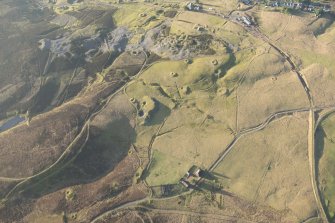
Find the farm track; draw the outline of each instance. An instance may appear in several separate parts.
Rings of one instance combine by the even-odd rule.
[[[220,220],[224,220],[228,222],[233,222],[237,221],[243,223],[255,223],[257,222],[247,220],[243,220],[234,216],[222,215],[211,213],[202,212],[190,211],[177,210],[165,209],[152,208],[148,207],[140,206],[138,207],[144,209],[154,212],[157,212],[167,214],[174,214],[192,216],[198,216],[206,218]]]
[[[262,123],[256,126],[241,130],[237,133],[232,141],[219,156],[219,158],[209,167],[208,171],[213,171],[219,164],[232,150],[237,141],[243,136],[262,130],[271,123],[271,122],[281,118],[294,115],[296,113],[305,112],[309,112],[309,130],[308,145],[311,178],[314,194],[319,207],[319,215],[321,215],[322,219],[327,219],[324,209],[321,202],[316,178],[315,167],[316,163],[315,156],[314,142],[315,130],[323,118],[319,118],[315,123],[315,111],[330,108],[332,109],[331,113],[335,111],[335,106],[315,107],[307,82],[304,77],[299,71],[289,55],[274,44],[263,34],[258,30],[253,30],[245,29],[250,33],[266,42],[281,55],[285,58],[286,61],[290,64],[292,72],[296,74],[306,93],[310,104],[310,108],[304,108],[281,111],[272,114]],[[138,207],[151,211],[169,214],[176,214],[194,216],[199,216],[216,219],[243,222],[253,222],[243,220],[230,216],[221,215],[198,212],[171,210],[158,209],[140,206],[138,204],[155,199],[147,197],[146,198],[131,202],[121,205],[98,216],[90,222],[95,222],[112,213],[124,209]],[[86,133],[85,128],[87,128],[87,135],[85,140],[77,154],[79,154],[89,138],[89,133],[90,121],[97,115],[106,108],[112,98],[126,88],[130,82],[138,77],[142,72],[146,64],[146,60],[141,69],[128,83],[123,85],[111,95],[106,98],[108,98],[105,103],[89,116],[82,128],[82,130],[73,142],[79,137]],[[33,178],[38,177],[46,171],[52,171],[52,168],[67,155],[66,150],[57,161],[48,168],[33,176],[26,178],[12,178],[0,177],[0,181],[7,182],[12,182],[21,181],[14,189],[7,194],[7,198],[15,194],[21,184],[23,185]],[[150,143],[150,147],[151,147],[156,137],[159,136],[159,131],[164,124],[164,122]],[[73,160],[76,156],[61,167],[63,168]],[[171,199],[183,195],[181,194],[165,199]],[[149,165],[151,161],[151,156],[149,156]],[[73,77],[71,77],[70,84],[73,79]],[[190,191],[182,194],[191,193]],[[156,199],[160,201],[164,199]],[[148,169],[150,165],[145,168]]]
[[[57,160],[57,161],[47,168],[40,172],[32,176],[26,178],[20,179],[12,178],[0,177],[0,181],[3,180],[6,182],[20,181],[14,188],[9,191],[5,197],[4,202],[19,192],[24,190],[33,184],[35,184],[48,177],[53,175],[56,172],[65,167],[75,159],[80,153],[82,149],[85,145],[89,138],[89,133],[90,123],[94,118],[96,116],[102,111],[106,108],[112,98],[119,93],[123,91],[123,90],[127,85],[126,83],[108,97],[104,104],[95,109],[91,114],[86,120],[80,132],[72,142]],[[143,51],[146,56],[146,58],[139,72],[131,78],[128,84],[133,80],[137,78],[143,71],[146,64],[147,58],[147,54]],[[87,134],[86,139],[78,149],[73,151],[73,147],[78,145],[77,144],[80,139],[85,133]],[[84,130],[87,129],[87,131]]]
[[[326,112],[319,117],[318,118],[316,122],[314,131],[316,131],[316,130],[319,126],[322,121],[330,115],[335,112],[335,108],[330,108],[330,110]]]
[[[152,201],[157,201],[168,200],[180,197],[182,195],[186,195],[192,193],[192,190],[191,190],[184,192],[184,193],[169,197],[161,198],[153,198],[147,197],[122,204],[119,205],[111,209],[105,211],[94,217],[90,222],[90,223],[94,223],[102,219],[107,216],[116,212],[119,211],[130,208],[137,207],[142,203]]]
[[[148,149],[148,153],[149,161],[144,170],[143,171],[142,176],[145,176],[147,173],[151,165],[152,161],[153,154],[152,149],[152,147],[156,139],[159,135],[161,130],[165,124],[167,119],[165,119],[162,124],[161,124],[156,132],[152,137],[149,144]],[[141,179],[144,180],[145,182],[145,179]],[[146,184],[147,186],[147,183]]]
[[[310,142],[314,148],[312,156],[313,156],[311,162],[313,162],[314,168],[312,174],[314,186],[316,189],[317,190],[313,193],[318,193],[316,194],[318,197],[318,205],[321,205],[322,211],[321,216],[322,214],[322,219],[326,219],[326,222],[328,223],[329,221],[327,216],[326,209],[324,208],[326,204],[324,203],[324,199],[321,198],[321,193],[320,189],[318,185],[318,181],[319,177],[317,171],[318,160],[317,159],[315,156],[315,139],[316,131],[322,121],[330,115],[331,115],[335,112],[335,108],[331,108],[331,109],[320,116],[316,121],[317,122],[314,121],[315,117],[315,114],[313,117],[309,117],[313,119],[313,123],[316,123],[312,126],[310,126],[309,132],[314,136],[311,142]]]
[[[27,178],[12,178],[4,177],[0,177],[0,182],[19,182],[24,180]]]
[[[285,117],[289,115],[293,115],[295,113],[303,112],[307,112],[311,109],[307,108],[303,108],[299,109],[294,109],[285,111],[281,111],[273,114],[268,117],[264,122],[256,126],[246,129],[242,130],[241,132],[237,134],[233,140],[223,151],[224,151],[219,157],[210,167],[207,171],[213,171],[217,166],[231,151],[236,143],[241,137],[250,133],[256,132],[265,128],[268,124],[277,119]],[[115,212],[129,208],[148,201],[153,200],[167,200],[172,199],[178,197],[182,195],[188,194],[193,192],[193,190],[190,190],[186,192],[172,197],[160,198],[151,198],[147,197],[142,199],[123,204],[106,211],[95,217],[90,223],[94,223],[103,218],[114,212]],[[327,108],[333,108],[335,111],[335,104],[334,106],[320,107],[315,108],[315,110],[321,110]],[[202,181],[198,181],[198,185],[200,182]]]
[[[33,185],[50,176],[51,176],[68,165],[70,162],[74,160],[81,151],[85,145],[89,137],[89,122],[87,122],[84,126],[81,131],[74,140],[67,148],[64,152],[57,160],[57,161],[47,168],[37,174],[34,175],[24,179],[24,180],[20,182],[9,191],[5,197],[5,200],[12,198],[16,194]],[[79,140],[83,137],[86,132],[86,136],[84,141],[81,146],[78,147],[78,149],[72,147],[76,147]]]
[[[263,129],[269,124],[273,121],[277,119],[293,115],[294,113],[307,112],[311,109],[309,108],[303,108],[299,109],[296,109],[281,111],[272,114],[262,123],[256,126],[241,130],[239,133],[237,133],[232,141],[223,151],[224,151],[214,163],[209,167],[208,171],[213,171],[226,156],[230,153],[234,146],[240,138],[248,134],[253,133],[259,131]],[[320,110],[328,108],[334,108],[335,110],[335,105],[333,106],[319,107],[313,108],[316,110]]]
[[[325,209],[321,201],[320,194],[317,184],[316,168],[315,151],[315,112],[314,103],[307,81],[287,52],[286,52],[272,42],[270,38],[261,32],[258,27],[254,26],[245,26],[239,22],[236,21],[232,16],[232,12],[227,16],[225,16],[220,13],[215,13],[205,12],[205,13],[225,18],[234,23],[240,26],[250,34],[257,38],[262,40],[270,45],[274,49],[289,63],[291,67],[291,71],[296,74],[306,94],[310,105],[308,109],[310,113],[309,117],[308,138],[308,150],[310,171],[311,182],[314,195],[318,210],[318,215],[322,218],[323,222],[329,222],[326,214]],[[210,168],[209,170],[215,169],[219,162],[217,161],[222,161],[225,156],[229,153],[235,143],[236,143],[236,137],[230,145],[229,143],[228,149]],[[255,131],[261,130],[256,128]]]

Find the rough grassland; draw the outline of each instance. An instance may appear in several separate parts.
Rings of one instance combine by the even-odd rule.
[[[224,12],[228,13],[229,12],[236,9],[238,4],[238,1],[236,0],[224,0],[226,1],[218,0],[203,0],[202,2],[206,8],[218,8]]]
[[[295,73],[294,73],[289,70],[288,65],[280,56],[272,51],[268,52],[263,52],[259,51],[253,58],[249,59],[250,63],[243,72],[244,74],[244,78],[238,89],[238,127],[241,129],[249,127],[262,122],[271,114],[279,111],[298,108],[308,107],[308,101],[303,88],[300,83]]]
[[[326,208],[327,206],[328,213],[331,219],[334,219],[335,207],[335,165],[334,167],[335,157],[334,143],[335,135],[335,116],[331,115],[324,120],[321,125],[317,130],[316,135],[316,148],[319,160],[318,166],[319,174],[319,186],[321,190],[321,193],[323,197]]]
[[[333,73],[327,68],[329,66],[324,66],[319,63],[315,63],[307,67],[307,68],[301,71],[305,75],[312,93],[314,101],[316,102],[318,106],[325,106],[334,105],[335,97],[334,88],[335,90],[335,78]]]
[[[141,79],[133,82],[126,90],[127,95],[139,101],[145,96],[149,96],[156,99],[158,105],[156,111],[151,118],[148,125],[142,125],[138,124],[136,128],[137,136],[135,144],[139,147],[147,147],[155,134],[158,134],[152,144],[153,156],[153,162],[149,171],[148,182],[153,185],[176,183],[179,178],[194,164],[207,168],[216,159],[218,155],[223,149],[232,139],[231,130],[235,129],[236,111],[236,102],[234,94],[228,94],[224,92],[228,89],[215,82],[214,72],[219,68],[223,69],[228,66],[229,56],[221,57],[207,57],[194,59],[190,65],[182,61],[170,61],[157,63],[151,67],[141,75]],[[217,61],[217,65],[213,65],[213,61]],[[156,162],[164,157],[164,161]],[[183,134],[186,132],[190,134]]]
[[[316,206],[310,181],[308,160],[307,153],[307,132],[308,124],[306,115],[296,115],[296,116],[285,118],[275,121],[263,130],[243,137],[238,141],[233,150],[222,162],[215,170],[215,173],[222,176],[222,182],[225,188],[230,191],[251,201],[257,202],[268,205],[278,210],[287,210],[287,217],[293,222],[300,221],[316,215]]]
[[[259,23],[262,31],[266,33],[273,41],[291,55],[297,65],[300,66],[301,72],[306,78],[312,93],[315,105],[320,106],[332,104],[334,96],[333,90],[335,85],[333,74],[335,72],[335,68],[333,56],[335,51],[335,45],[333,41],[334,37],[334,29],[333,19],[327,16],[321,18],[317,18],[307,13],[303,14],[300,16],[292,16],[276,12],[270,12],[262,11],[257,14],[259,18]]]
[[[149,173],[148,173],[150,177],[147,178],[147,182],[152,186],[159,185],[157,186],[172,183],[177,183],[179,180],[185,173],[183,170],[188,169],[191,164],[191,163],[186,161],[186,162],[180,158],[169,153],[166,154],[161,152],[158,150],[154,150],[153,155],[151,167]],[[171,150],[175,150],[178,148],[171,148]],[[176,166],[179,168],[174,168],[172,167]]]
[[[115,22],[117,26],[125,26],[132,30],[135,30],[141,26],[143,26],[151,16],[156,16],[157,18],[156,11],[156,7],[147,7],[146,5],[140,4],[125,4],[117,10],[113,16]],[[141,16],[141,15],[145,15],[146,16]]]

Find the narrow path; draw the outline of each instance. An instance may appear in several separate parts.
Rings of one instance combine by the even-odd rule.
[[[231,143],[225,148],[223,153],[219,155],[219,157],[208,169],[208,171],[213,171],[219,164],[231,151],[236,143],[241,137],[246,135],[247,134],[261,130],[265,128],[268,124],[274,120],[288,115],[292,115],[297,112],[305,112],[309,111],[309,108],[303,108],[299,109],[295,109],[277,112],[272,114],[262,123],[256,126],[246,129],[241,130],[239,133],[237,133]]]
[[[142,203],[150,201],[156,201],[169,200],[174,199],[180,196],[189,194],[193,192],[194,191],[190,190],[185,192],[184,193],[169,197],[161,198],[154,198],[146,197],[142,199],[129,202],[122,204],[119,205],[111,209],[104,211],[106,212],[101,213],[97,216],[93,218],[90,222],[90,223],[94,223],[98,221],[99,220],[103,219],[109,215],[118,211],[133,207],[135,207]]]
[[[276,119],[278,119],[284,117],[288,115],[293,115],[294,113],[301,112],[307,112],[311,109],[307,108],[302,108],[300,109],[295,109],[277,112],[271,115],[262,123],[254,127],[242,130],[239,134],[237,134],[233,140],[223,151],[224,151],[214,163],[210,166],[209,171],[213,171],[217,166],[229,153],[232,149],[236,142],[243,136],[250,133],[258,131],[263,129],[271,122]],[[95,217],[90,223],[94,223],[103,218],[114,212],[122,210],[151,200],[169,200],[184,195],[189,194],[193,192],[193,190],[189,190],[189,191],[176,195],[172,197],[160,198],[152,198],[148,197],[123,204],[120,205],[104,212]],[[318,107],[314,109],[317,110],[321,110],[327,108],[334,108],[335,111],[335,104],[334,106]]]
[[[0,182],[19,182],[24,180],[27,178],[12,178],[4,177],[0,177]]]
[[[303,74],[299,70],[298,68],[290,57],[289,54],[276,45],[264,34],[260,31],[258,27],[254,26],[245,26],[240,23],[234,19],[230,13],[227,17],[219,13],[214,15],[225,18],[236,24],[241,26],[249,33],[255,37],[260,39],[267,43],[274,49],[289,63],[291,67],[291,71],[296,74],[306,94],[310,105],[308,109],[310,113],[309,117],[308,140],[308,150],[311,182],[313,190],[318,209],[318,213],[324,222],[329,222],[320,198],[320,194],[318,189],[316,177],[316,171],[315,148],[315,144],[314,140],[315,134],[314,130],[315,128],[315,113],[314,102],[307,82]],[[230,151],[238,139],[235,137],[234,141],[229,145],[225,153],[211,166],[210,170],[215,168]],[[205,12],[211,14],[213,13],[207,12]]]
[[[328,222],[327,215],[321,200],[320,193],[317,182],[316,171],[316,161],[317,163],[315,156],[315,126],[314,128],[315,122],[315,114],[313,109],[311,109],[309,115],[309,120],[308,141],[308,149],[310,168],[310,174],[312,185],[314,195],[318,209],[318,213],[324,222]]]
[[[321,213],[319,213],[320,217],[327,220],[326,222],[329,222],[328,216],[326,212],[325,205],[322,201],[321,198],[321,192],[317,183],[318,177],[318,173],[316,172],[318,163],[317,159],[315,156],[315,139],[316,131],[319,126],[324,119],[335,112],[335,108],[331,108],[331,109],[323,114],[318,118],[316,122],[313,120],[314,125],[309,129],[309,134],[313,134],[314,138],[311,138],[312,142],[309,142],[313,148],[313,150],[309,151],[311,153],[312,159],[311,161],[314,166],[313,171],[311,176],[313,179],[313,183],[316,184],[312,186],[317,190],[313,191],[316,197],[318,198],[317,203],[319,207],[319,210],[321,210]],[[309,118],[315,119],[315,115]]]
[[[157,212],[169,214],[185,215],[192,216],[198,216],[208,218],[221,220],[225,220],[229,222],[233,222],[237,221],[243,223],[257,223],[254,221],[246,220],[242,219],[232,216],[216,214],[203,212],[193,211],[180,210],[162,209],[149,207],[141,205],[139,204],[145,202],[146,202],[150,200],[149,198],[145,198],[143,199],[125,204],[104,213],[100,215],[93,219],[90,223],[95,223],[98,221],[108,217],[110,215],[116,214],[119,211],[132,209],[139,208],[149,210],[147,211]]]
[[[84,125],[84,126],[81,131],[64,152],[57,160],[57,161],[47,168],[37,174],[34,175],[25,179],[19,183],[7,193],[3,202],[4,202],[10,198],[12,198],[15,194],[19,193],[27,188],[32,185],[36,184],[49,176],[51,176],[56,172],[63,168],[69,163],[74,160],[79,153],[80,153],[87,141],[89,137],[89,122]],[[78,146],[77,144],[80,139],[81,141],[81,137],[85,136],[86,133],[86,136],[83,144],[78,147],[78,149],[74,148],[74,147]]]
[[[335,112],[335,108],[329,107],[330,110],[326,112],[319,117],[318,118],[316,122],[314,131],[316,131],[316,130],[319,126],[323,120],[333,113]]]
[[[201,212],[195,211],[177,210],[165,209],[153,208],[145,206],[137,206],[140,208],[148,210],[154,212],[156,212],[168,214],[174,214],[192,216],[198,216],[206,218],[221,220],[225,220],[228,222],[232,222],[251,223],[256,223],[255,221],[245,220],[237,217],[226,215],[222,215],[211,213]]]
[[[66,166],[74,160],[79,154],[85,145],[89,138],[90,123],[94,118],[97,115],[106,108],[112,98],[119,93],[123,91],[123,90],[130,82],[122,86],[117,90],[107,97],[107,99],[103,105],[99,105],[87,118],[85,123],[82,128],[80,132],[55,162],[47,168],[36,174],[32,176],[23,179],[13,188],[6,194],[5,199],[1,202],[5,202],[19,192],[24,190],[33,184],[35,184],[58,171]],[[147,61],[147,55],[144,51],[142,52],[146,54],[146,58],[140,70],[137,74],[132,77],[130,81],[137,78],[143,71]],[[77,144],[82,136],[86,136],[83,144],[76,149]],[[2,178],[8,181],[12,178]],[[15,178],[12,179],[15,180]]]
[[[159,135],[161,130],[165,124],[167,119],[168,118],[165,118],[162,123],[158,128],[158,129],[154,135],[152,137],[149,143],[148,148],[148,157],[149,161],[142,173],[142,174],[141,178],[142,178],[147,175],[148,171],[150,168],[152,161],[153,154],[152,149],[152,147],[156,139]],[[146,179],[141,179],[143,180],[144,180],[146,184],[147,186],[147,184],[145,180]]]

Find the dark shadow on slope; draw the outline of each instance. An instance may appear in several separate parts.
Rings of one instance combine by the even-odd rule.
[[[217,180],[217,177],[212,173],[206,170],[201,170],[199,174],[201,178],[202,178],[213,181],[213,180]]]
[[[40,113],[41,112],[47,107],[51,104],[51,102],[56,94],[59,88],[59,83],[55,78],[51,78],[42,86],[41,87],[39,91],[36,95],[34,99],[34,104],[31,109],[31,113],[34,114]]]
[[[317,29],[313,31],[313,34],[317,37],[327,32],[328,29],[334,24],[334,20],[335,16],[332,14],[328,14],[328,13],[323,15],[320,17],[326,20],[326,22],[324,23],[319,25]],[[320,19],[321,18],[319,18],[314,21],[314,22]]]
[[[214,75],[212,75],[212,82],[214,83],[220,78],[224,77],[228,71],[229,70],[236,65],[236,58],[232,50],[228,47],[226,47],[228,55],[229,53],[229,58],[227,62],[223,64],[215,71]]]
[[[150,118],[143,124],[147,126],[151,125],[155,125],[163,123],[164,120],[170,115],[171,111],[171,109],[165,105],[159,102],[158,100],[154,99],[156,106],[156,108],[151,112],[150,117]]]
[[[324,130],[321,126],[319,126],[316,131],[315,134],[315,175],[318,188],[320,196],[321,201],[324,208],[326,212],[327,217],[330,222],[334,222],[334,218],[330,216],[330,210],[329,210],[325,200],[324,192],[320,190],[320,186],[321,186],[320,182],[320,178],[319,176],[320,172],[319,167],[320,160],[323,156],[324,152],[325,140],[327,140],[327,137]]]
[[[114,169],[115,166],[123,159],[127,156],[129,149],[134,141],[136,136],[135,131],[130,124],[129,119],[123,116],[107,124],[105,128],[101,129],[91,125],[90,132],[90,138],[81,152],[72,162],[63,169],[26,190],[23,195],[28,198],[36,198],[53,192],[63,188],[79,184],[87,183],[95,181],[104,176]]]

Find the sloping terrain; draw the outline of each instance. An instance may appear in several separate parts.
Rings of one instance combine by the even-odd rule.
[[[252,2],[231,0],[170,1],[48,0],[24,0],[17,2],[5,0],[0,3],[0,222],[64,223],[143,222],[288,222],[332,222],[334,218],[333,130],[334,88],[334,17],[332,12],[326,12],[317,17],[311,12],[299,10],[292,11]]]

